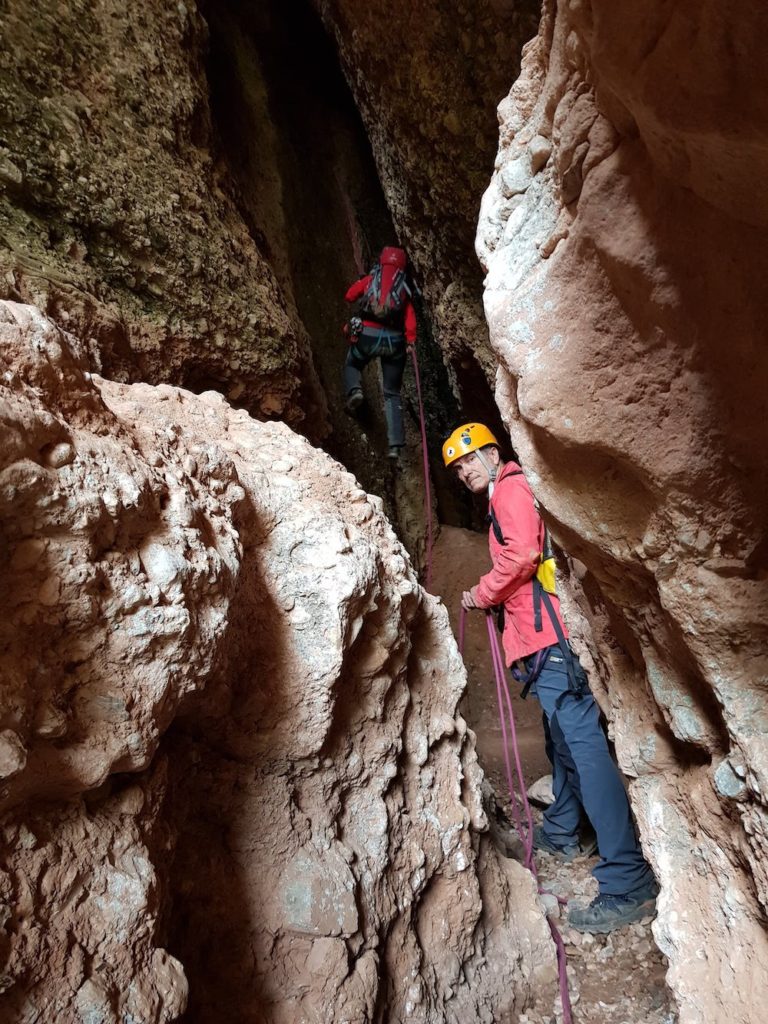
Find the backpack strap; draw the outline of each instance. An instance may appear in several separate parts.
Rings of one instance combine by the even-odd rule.
[[[498,543],[502,546],[506,546],[506,542],[500,525],[493,509],[493,505],[489,501],[489,511],[486,517],[486,523],[492,527],[494,535]],[[517,471],[513,471],[505,475],[502,479],[519,475],[523,475],[522,469]]]
[[[376,300],[380,293],[381,279],[381,266],[377,263],[372,269],[370,273],[370,281],[366,290],[361,299],[361,310],[371,310],[372,306],[372,301]]]
[[[542,605],[542,593],[545,591],[537,577],[534,574],[533,598],[534,620],[534,628],[536,632],[541,632],[543,628],[541,607]]]
[[[489,501],[489,511],[486,517],[486,523],[492,527],[494,535],[498,543],[502,546],[506,546],[506,542],[501,527],[495,514],[491,503]],[[498,631],[503,634],[505,619],[504,606],[501,604],[496,606],[492,609],[496,615]],[[509,476],[522,475],[522,471],[514,471],[508,474]]]
[[[486,517],[486,523],[491,526],[496,540],[501,546],[506,546],[506,542],[503,535],[500,525],[492,507],[489,504],[489,511]]]
[[[390,291],[396,293],[397,298],[400,305],[404,305],[405,301],[413,296],[407,281],[405,273],[399,270]]]
[[[578,699],[582,698],[588,686],[586,676],[571,650],[565,637],[550,596],[541,583],[535,573],[532,579],[533,591],[534,627],[537,632],[542,632],[542,602],[546,609],[556,634],[558,645],[563,656],[568,676],[568,690],[557,699],[556,706],[558,710],[567,694],[572,694]],[[520,697],[525,698],[541,670],[544,658],[537,657],[529,674],[524,679],[517,675],[518,680],[525,683]],[[486,520],[492,528],[495,538],[500,545],[507,546],[502,531],[492,505],[489,501],[489,512]],[[546,552],[551,550],[548,532],[545,527],[544,547]],[[521,470],[510,472],[507,476],[523,475]]]
[[[404,283],[404,275],[402,270],[397,270],[392,281],[387,298],[387,304],[390,310],[401,304],[400,292]]]
[[[543,588],[534,574],[533,600],[534,620],[534,628],[537,633],[543,630],[541,606],[542,602],[541,594]],[[507,546],[500,525],[493,509],[492,503],[489,502],[489,511],[486,521],[492,527],[495,538],[500,545]],[[543,556],[550,546],[548,536],[548,532],[545,527]],[[518,470],[510,473],[501,479],[518,475],[523,475],[522,470]]]
[[[558,711],[567,695],[572,695],[577,699],[582,699],[588,687],[586,676],[571,649],[565,637],[550,596],[535,576],[534,579],[534,591],[540,591],[540,601],[543,601],[556,633],[558,646],[563,656],[568,678],[568,689],[558,697],[555,706]]]

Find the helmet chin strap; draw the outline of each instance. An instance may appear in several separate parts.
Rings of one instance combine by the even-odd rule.
[[[475,454],[483,467],[489,475],[488,495],[489,499],[492,497],[494,486],[498,471],[498,467],[488,461],[480,449],[476,449]]]

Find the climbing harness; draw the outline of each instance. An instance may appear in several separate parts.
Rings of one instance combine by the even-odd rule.
[[[545,648],[525,658],[517,660],[511,667],[511,672],[516,681],[522,684],[521,699],[526,699],[532,687],[538,678],[547,655],[547,649]],[[503,627],[498,630],[503,633]],[[503,612],[503,605],[500,610]]]
[[[430,591],[432,575],[432,555],[433,543],[432,520],[432,510],[428,450],[418,362],[415,345],[409,345],[414,371],[419,412],[423,462],[424,486],[424,506],[427,535],[426,544],[426,562],[425,589]]]
[[[395,353],[395,343],[402,343],[402,332],[382,326],[378,329],[366,327],[361,323],[361,329],[353,344],[353,354],[358,358],[362,358],[362,354],[356,350],[356,346],[362,336],[369,340],[375,337],[375,342],[367,354],[367,358],[372,358],[380,354],[386,344],[386,354],[392,357]]]
[[[524,865],[532,874],[537,883],[538,894],[554,895],[560,905],[568,903],[565,899],[542,888],[538,882],[538,875],[533,856],[533,844],[534,826],[523,773],[511,696],[507,685],[502,656],[491,610],[486,610],[486,622],[496,685],[498,708],[502,732],[506,778],[516,826],[525,851]],[[567,960],[564,943],[559,930],[548,915],[547,920],[557,953],[559,984],[563,1018],[563,1024],[573,1024],[573,1020],[567,978]],[[466,612],[463,606],[460,613],[458,642],[459,650],[463,656]],[[516,794],[510,755],[511,744],[520,798],[519,802]],[[523,822],[523,814],[525,818],[525,828]]]
[[[360,330],[357,334],[351,335],[351,326],[356,318],[352,318],[344,328],[344,332],[349,344],[351,357],[358,361],[362,366],[377,356],[385,356],[392,357],[396,355],[397,348],[403,344],[402,332],[389,329],[383,326],[377,330],[361,324]],[[371,347],[364,351],[359,347],[363,339]]]

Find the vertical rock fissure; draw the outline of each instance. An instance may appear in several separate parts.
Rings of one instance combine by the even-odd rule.
[[[364,128],[323,25],[310,3],[270,4],[211,4],[205,10],[210,30],[209,76],[213,120],[227,179],[233,182],[233,196],[254,238],[267,255],[294,318],[305,335],[307,348],[327,399],[329,428],[308,423],[307,434],[352,471],[368,490],[381,495],[401,537],[417,561],[423,558],[424,529],[420,483],[419,419],[411,368],[407,369],[403,392],[408,442],[399,468],[388,463],[380,381],[375,365],[365,375],[366,407],[356,419],[345,414],[341,371],[347,344],[340,330],[351,310],[343,301],[343,294],[362,269],[367,271],[381,246],[398,241]],[[418,349],[426,399],[426,422],[435,479],[436,514],[443,519],[467,518],[467,504],[448,487],[434,457],[441,439],[457,417],[455,391],[444,366],[442,349],[434,342],[429,305],[419,296],[416,301],[420,324]]]

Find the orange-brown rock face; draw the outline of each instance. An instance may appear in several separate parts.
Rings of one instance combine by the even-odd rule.
[[[485,828],[473,741],[456,709],[465,678],[443,607],[423,592],[380,509],[338,465],[283,425],[259,423],[212,391],[198,396],[166,386],[118,384],[89,374],[85,348],[32,307],[3,302],[0,306],[0,501],[3,512],[0,735],[3,860],[0,1018],[5,1022],[172,1022],[188,1007],[185,1019],[202,1022],[373,1020],[451,1022],[502,1020],[553,979],[552,949],[531,878],[517,863],[499,861],[478,831]]]
[[[558,538],[588,569],[584,579],[604,674],[603,699],[631,787],[645,847],[663,886],[655,935],[670,960],[669,977],[685,1023],[725,1020],[746,1024],[761,1018],[758,994],[768,983],[766,855],[768,851],[767,643],[765,430],[768,359],[763,341],[764,283],[768,269],[764,21],[760,5],[592,3],[546,4],[539,36],[526,50],[523,73],[500,108],[501,142],[494,178],[484,200],[477,245],[487,273],[485,303],[493,346],[501,362],[496,396]]]

